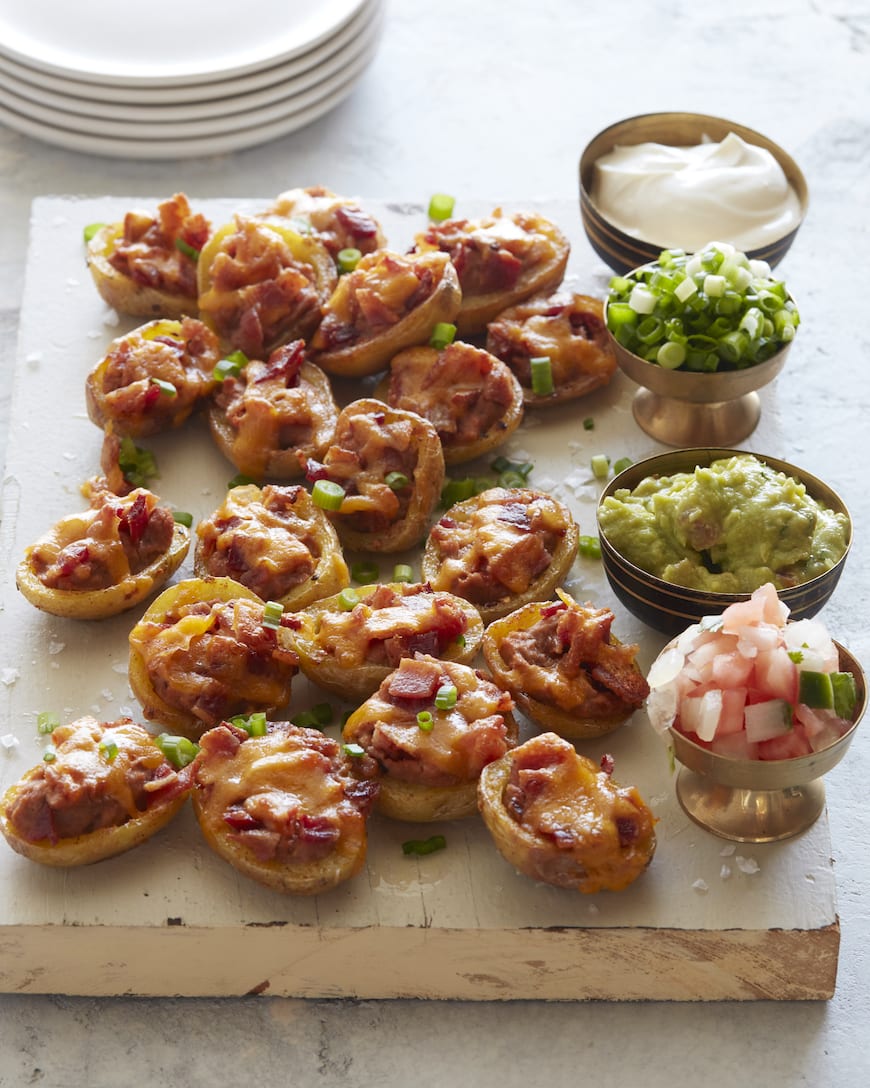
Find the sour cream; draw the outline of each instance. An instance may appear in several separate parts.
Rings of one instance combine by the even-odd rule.
[[[615,226],[629,235],[660,246],[694,251],[702,247],[712,237],[723,238],[742,251],[756,249],[779,239],[797,226],[801,216],[800,199],[774,157],[768,150],[748,143],[732,132],[719,143],[709,140],[693,146],[671,146],[649,142],[631,146],[618,146],[596,161],[591,198],[596,207]]]

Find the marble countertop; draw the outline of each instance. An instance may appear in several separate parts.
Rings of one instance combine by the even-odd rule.
[[[783,267],[805,323],[776,391],[788,448],[767,451],[796,462],[837,488],[852,509],[857,542],[825,620],[865,664],[870,661],[870,593],[865,571],[870,535],[870,503],[863,477],[870,388],[870,335],[860,319],[861,295],[845,293],[845,276],[866,259],[870,229],[870,0],[739,0],[717,7],[679,2],[541,0],[537,3],[388,0],[383,38],[375,59],[348,100],[315,124],[268,145],[208,158],[163,162],[103,159],[54,148],[0,127],[0,350],[12,369],[32,199],[45,194],[161,196],[180,190],[199,197],[269,197],[292,186],[322,183],[343,194],[423,201],[435,190],[497,202],[537,198],[575,199],[579,150],[592,135],[616,119],[653,110],[691,110],[725,116],[763,132],[786,147],[804,170],[811,196],[809,216]],[[603,1086],[634,1077],[655,1088],[689,1076],[715,1088],[752,1076],[775,1088],[864,1085],[870,1072],[870,1055],[864,1039],[870,1016],[870,821],[865,798],[870,765],[868,738],[859,735],[844,762],[827,779],[828,806],[842,936],[837,991],[831,1002],[718,1004],[378,1002],[280,999],[114,999],[0,995],[0,1088],[77,1083],[112,1088],[135,1066],[157,1084],[383,1084],[574,1085],[589,1069]],[[10,388],[0,389],[0,448],[6,449]]]

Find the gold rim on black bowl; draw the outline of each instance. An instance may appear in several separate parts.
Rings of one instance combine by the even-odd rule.
[[[688,472],[717,460],[749,452],[733,448],[707,446],[682,449],[654,455],[632,464],[611,479],[599,497],[596,513],[602,556],[606,577],[617,598],[633,615],[655,630],[672,635],[677,634],[706,616],[720,614],[733,601],[749,599],[750,593],[724,593],[688,588],[666,581],[644,570],[628,560],[609,541],[600,524],[600,510],[606,499],[621,489],[632,490],[646,477]],[[847,516],[849,530],[844,553],[830,569],[801,584],[779,590],[778,595],[789,607],[791,619],[810,618],[820,611],[833,593],[844,567],[852,543],[852,519],[842,498],[820,479],[790,463],[774,457],[753,453],[756,459],[803,484],[808,495],[828,508]]]
[[[839,656],[839,669],[855,677],[857,700],[853,723],[846,733],[830,746],[806,755],[777,760],[738,759],[717,754],[697,744],[674,728],[669,733],[676,760],[681,764],[676,786],[677,798],[682,808],[693,821],[720,837],[740,842],[763,843],[786,839],[805,831],[817,820],[825,805],[824,776],[839,763],[852,741],[866,709],[866,679],[860,663],[847,649],[835,641]]]
[[[795,161],[784,149],[764,135],[746,126],[716,116],[687,112],[666,112],[637,115],[612,124],[593,137],[582,153],[579,163],[580,208],[583,225],[592,248],[605,263],[618,274],[624,274],[658,257],[659,253],[671,243],[654,243],[628,235],[610,223],[592,201],[595,162],[616,146],[652,142],[673,146],[693,146],[708,138],[719,142],[732,132],[748,143],[769,151],[782,168],[787,180],[798,196],[801,212],[799,223],[783,236],[764,245],[746,251],[749,258],[764,260],[772,267],[779,263],[792,244],[807,211],[809,200],[806,179]]]

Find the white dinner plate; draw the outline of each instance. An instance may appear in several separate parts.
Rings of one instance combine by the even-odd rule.
[[[354,40],[382,10],[382,0],[365,0],[352,19],[316,47],[280,64],[271,64],[242,75],[220,80],[205,80],[177,86],[163,84],[136,86],[112,86],[110,97],[104,84],[52,74],[3,54],[0,46],[0,73],[6,81],[3,85],[20,95],[46,105],[97,116],[123,117],[126,109],[162,110],[168,108],[183,111],[190,105],[201,113],[189,113],[184,116],[208,115],[216,100],[236,98],[259,92],[269,93],[285,82],[309,74]]]
[[[357,77],[373,56],[381,24],[376,19],[349,45],[327,63],[308,73],[298,82],[279,85],[274,96],[219,100],[208,114],[188,118],[174,111],[166,120],[111,119],[49,107],[18,94],[0,77],[0,104],[22,116],[44,124],[88,135],[133,140],[185,139],[225,134],[246,127],[266,124],[306,109],[327,97],[336,88]]]
[[[143,160],[180,160],[226,153],[258,145],[291,133],[319,118],[334,108],[351,92],[359,77],[359,73],[352,78],[348,78],[323,98],[304,109],[290,112],[285,116],[266,124],[234,128],[221,134],[188,139],[132,140],[97,136],[38,122],[0,105],[0,122],[17,131],[46,143],[69,150],[115,158]]]
[[[85,5],[62,0],[31,0],[27,3],[6,4],[0,14],[0,52],[26,65],[63,76],[111,85],[129,86],[180,85],[227,78],[292,59],[331,37],[361,9],[365,0],[247,0],[242,9],[227,3],[209,5],[207,14],[199,0],[152,0],[140,10],[113,0],[89,0]]]

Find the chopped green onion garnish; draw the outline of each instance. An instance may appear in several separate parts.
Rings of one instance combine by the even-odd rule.
[[[43,756],[43,762],[50,763],[55,761],[57,757],[56,749],[52,746],[48,746],[44,751]]]
[[[583,421],[583,426],[584,430],[590,431],[594,429],[595,425],[595,420],[591,417],[586,417]]]
[[[229,491],[236,487],[249,485],[257,483],[250,476],[240,473],[227,482],[227,487]]]
[[[267,735],[267,721],[265,712],[256,712],[249,716],[238,715],[232,718],[231,723],[245,730],[251,737]]]
[[[155,377],[150,377],[150,384],[156,387],[164,395],[170,397],[177,397],[177,388],[172,382]]]
[[[454,340],[457,330],[456,325],[449,323],[437,323],[431,335],[429,343],[430,346],[440,351]]]
[[[328,725],[332,720],[334,714],[332,704],[324,702],[324,703],[315,704],[312,708],[312,713],[320,725]]]
[[[95,236],[105,225],[104,223],[97,222],[84,226],[83,235],[85,243],[90,242]]]
[[[263,623],[264,626],[274,629],[280,628],[284,610],[282,604],[276,601],[267,601],[264,608]]]
[[[377,581],[380,573],[378,565],[370,561],[361,561],[351,566],[351,574],[354,580],[361,584],[368,584]]]
[[[530,358],[531,382],[531,387],[534,394],[538,396],[548,396],[554,393],[554,386],[551,363],[548,356]]]
[[[183,768],[193,761],[199,751],[199,746],[194,742],[183,736],[177,736],[164,733],[157,736],[155,742],[169,762],[179,769]]]
[[[581,535],[578,539],[578,555],[584,558],[597,559],[601,559],[601,549],[599,536]]]
[[[414,579],[413,576],[413,571],[410,565],[404,564],[397,564],[394,568],[392,581],[399,583],[412,583]]]
[[[398,471],[391,471],[386,476],[384,481],[391,490],[396,491],[402,490],[408,486],[410,482],[407,475]]]
[[[455,640],[456,645],[460,648],[465,648],[467,642],[466,638],[464,634],[460,633]]]
[[[526,485],[527,481],[525,477],[516,471],[506,471],[501,474],[498,479],[499,486],[506,488],[522,488]]]
[[[312,501],[319,507],[325,510],[336,511],[340,509],[345,496],[345,490],[336,482],[325,479],[320,479],[315,482],[312,489]]]
[[[339,272],[343,274],[348,273],[354,270],[361,259],[362,255],[360,249],[349,247],[339,251],[337,255],[336,261]]]
[[[501,474],[509,472],[514,473],[526,479],[534,468],[533,462],[515,462],[510,460],[503,456],[499,456],[491,463],[490,468],[495,472]]]
[[[448,508],[456,503],[472,497],[475,493],[475,480],[469,477],[462,479],[449,479],[442,488],[441,501],[442,507]]]
[[[180,252],[195,262],[198,261],[201,252],[180,237],[175,239],[175,248]]]
[[[221,381],[228,377],[237,377],[247,365],[249,360],[246,354],[240,350],[237,350],[218,361],[214,368],[212,376],[214,380]]]
[[[304,710],[295,715],[292,719],[293,724],[300,728],[311,728],[320,730],[321,726],[316,716],[312,710]]]
[[[455,198],[447,194],[437,193],[431,197],[428,209],[428,218],[433,221],[442,221],[450,218],[453,213],[455,205]]]
[[[345,611],[352,611],[355,606],[359,603],[360,598],[356,591],[351,588],[345,588],[339,593],[337,601],[340,610]]]
[[[365,749],[357,743],[348,743],[341,746],[345,754],[353,758],[358,758],[365,755]]]
[[[111,762],[117,757],[119,750],[117,743],[112,736],[105,736],[98,746],[99,753],[106,762]]]
[[[429,838],[424,840],[409,840],[402,843],[402,850],[405,855],[409,855],[424,856],[445,848],[446,846],[446,838],[442,835],[434,835]]]
[[[623,471],[633,463],[631,458],[625,457],[618,459],[613,465],[613,471],[615,475]]]
[[[60,723],[59,717],[56,713],[44,711],[39,713],[37,717],[37,729],[39,734],[50,734]]]
[[[193,521],[193,516],[191,513],[184,511],[173,511],[173,521],[188,528],[192,527]]]
[[[137,446],[129,436],[125,436],[121,441],[118,459],[119,466],[126,480],[135,487],[145,487],[149,481],[158,475],[156,460],[151,451]]]
[[[451,709],[456,705],[458,694],[455,685],[450,684],[448,685],[442,685],[437,691],[435,697],[435,706],[441,710],[447,710]]]
[[[419,729],[424,732],[431,732],[434,726],[434,720],[430,711],[426,710],[422,710],[417,713],[416,718]]]
[[[610,468],[610,459],[607,455],[601,454],[597,454],[592,457],[590,463],[593,474],[597,479],[604,479],[608,476]]]

